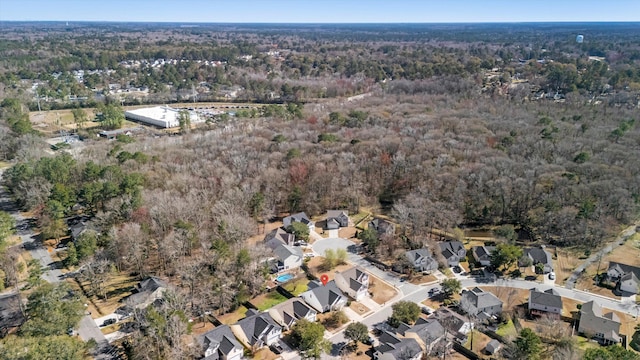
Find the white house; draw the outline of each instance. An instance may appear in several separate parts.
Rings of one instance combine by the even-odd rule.
[[[298,247],[294,247],[284,244],[280,244],[275,247],[274,252],[277,259],[277,263],[274,270],[278,272],[286,271],[299,268],[302,264],[303,258],[303,254],[302,250]]]
[[[367,296],[369,284],[369,275],[360,268],[358,267],[352,267],[341,272],[335,272],[335,282],[338,288],[344,293],[345,293],[357,301],[362,299]]]

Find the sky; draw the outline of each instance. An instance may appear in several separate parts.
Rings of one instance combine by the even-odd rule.
[[[207,0],[0,0],[0,21],[64,21],[175,22],[236,23],[430,23],[463,22],[523,22],[640,21],[640,0],[423,0]]]

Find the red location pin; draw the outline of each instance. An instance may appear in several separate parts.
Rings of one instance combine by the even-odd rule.
[[[321,275],[320,279],[322,283],[322,284],[326,286],[327,282],[328,284],[329,279],[328,275],[324,274],[322,275]]]

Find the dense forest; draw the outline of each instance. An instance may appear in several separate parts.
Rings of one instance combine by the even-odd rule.
[[[58,239],[66,235],[70,216],[86,216],[99,232],[75,244],[69,266],[84,265],[85,274],[100,297],[100,283],[116,272],[138,276],[161,275],[181,284],[161,314],[144,314],[127,349],[138,358],[189,358],[195,350],[176,340],[188,331],[185,314],[199,316],[211,310],[224,314],[262,291],[267,270],[262,246],[247,245],[246,239],[263,231],[262,224],[299,210],[315,217],[329,209],[347,209],[356,213],[363,206],[389,216],[402,227],[397,236],[380,244],[377,253],[392,259],[409,247],[432,243],[431,230],[512,224],[527,242],[590,249],[602,246],[624,225],[637,218],[640,199],[640,128],[637,121],[640,86],[640,38],[637,28],[577,25],[552,28],[524,25],[506,32],[486,25],[461,29],[418,27],[295,28],[258,26],[177,28],[166,25],[65,25],[45,24],[4,26],[0,41],[0,96],[2,100],[0,131],[0,159],[16,164],[4,172],[4,183],[24,211],[33,211],[45,238]],[[235,117],[207,124],[178,136],[136,137],[134,141],[100,141],[87,138],[84,152],[49,155],[28,120],[28,109],[92,106],[101,101],[115,102],[115,96],[92,97],[113,83],[149,87],[150,97],[123,103],[180,100],[180,90],[202,87],[240,86],[243,90],[236,100],[284,104],[285,111],[238,112]],[[128,60],[182,59],[163,67],[125,67]],[[106,70],[78,81],[73,70]],[[65,101],[72,94],[90,97],[80,104]],[[585,33],[585,44],[574,43],[577,32]],[[3,267],[12,262],[11,253],[4,253]],[[211,67],[197,61],[219,61],[222,65]],[[45,96],[49,99],[38,105],[33,96]],[[7,286],[15,285],[16,277],[4,279]],[[156,321],[162,315],[177,324]],[[534,100],[537,92],[552,94]],[[38,82],[36,95],[29,88]],[[154,333],[153,343],[144,339]]]

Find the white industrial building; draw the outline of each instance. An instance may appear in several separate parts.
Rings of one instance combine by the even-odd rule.
[[[155,107],[144,108],[127,111],[125,111],[125,117],[128,119],[156,126],[162,128],[168,128],[179,127],[179,114],[180,110],[165,106],[157,106]],[[194,111],[189,111],[191,125],[199,122],[204,122],[204,118]]]

